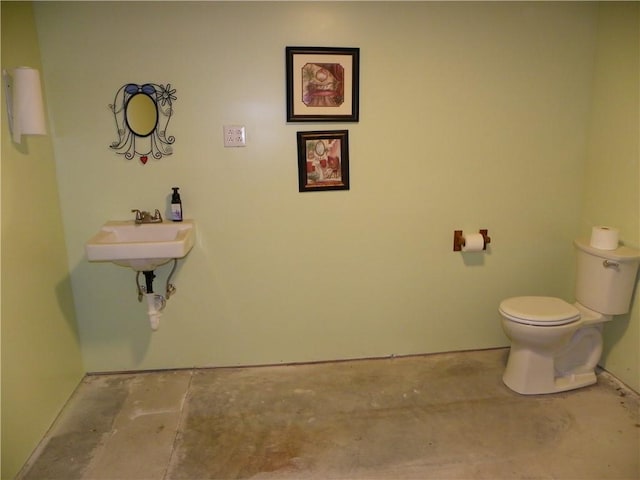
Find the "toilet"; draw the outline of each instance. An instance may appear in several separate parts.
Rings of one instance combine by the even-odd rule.
[[[626,246],[620,246],[614,250],[603,250],[592,247],[587,240],[576,240],[577,262],[575,294],[576,302],[571,304],[559,298],[540,296],[524,296],[509,298],[502,301],[499,307],[503,330],[512,343],[502,381],[511,389],[520,394],[543,394],[567,391],[596,383],[595,369],[602,353],[602,331],[604,323],[612,320],[614,315],[626,314],[629,310],[640,260],[640,251]]]

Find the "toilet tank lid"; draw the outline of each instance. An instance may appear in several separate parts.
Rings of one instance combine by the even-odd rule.
[[[555,297],[533,296],[512,297],[502,301],[499,308],[500,312],[508,318],[514,321],[534,325],[560,325],[573,322],[579,319],[581,315],[579,310],[574,306],[563,300]]]
[[[632,262],[640,260],[640,250],[622,245],[613,250],[604,250],[595,248],[590,245],[590,241],[587,239],[575,239],[574,243],[576,247],[592,255],[606,259],[621,262]]]

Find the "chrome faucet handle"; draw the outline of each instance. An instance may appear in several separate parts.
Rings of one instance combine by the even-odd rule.
[[[157,209],[156,209],[153,217],[152,220],[156,222],[161,222],[163,221],[162,216],[159,210]]]
[[[132,209],[131,212],[135,212],[135,223],[143,223],[145,216],[149,216],[148,212],[141,211],[138,209]]]

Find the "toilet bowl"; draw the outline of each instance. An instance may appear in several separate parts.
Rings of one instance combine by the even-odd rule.
[[[629,310],[640,259],[640,251],[624,246],[608,251],[593,248],[584,240],[576,240],[577,258],[576,302],[571,304],[559,298],[542,296],[524,296],[509,298],[501,302],[499,308],[503,330],[512,343],[502,381],[511,389],[522,394],[545,394],[575,389],[596,383],[595,369],[602,353],[602,332],[604,323],[612,320],[614,315],[624,314]]]
[[[499,308],[502,318],[502,328],[511,342],[509,358],[503,377],[504,383],[513,390],[522,394],[534,394],[553,393],[583,387],[596,382],[595,370],[602,351],[602,324],[612,319],[611,315],[603,315],[588,309],[577,302],[572,305],[559,298],[526,296],[512,298],[502,301]]]

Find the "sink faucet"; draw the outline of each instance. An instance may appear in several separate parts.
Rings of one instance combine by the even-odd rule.
[[[161,223],[163,220],[159,210],[157,208],[153,216],[149,212],[136,209],[132,209],[131,212],[135,212],[135,221],[134,219],[135,224],[154,223]]]

